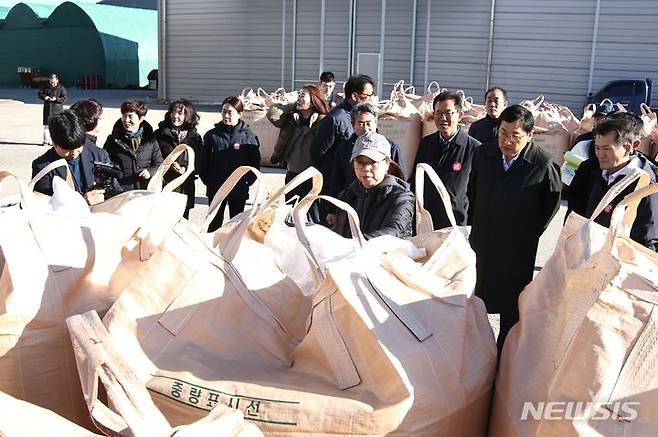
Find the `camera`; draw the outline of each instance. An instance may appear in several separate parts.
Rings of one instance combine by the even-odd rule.
[[[113,163],[109,163],[98,161],[93,162],[93,172],[96,182],[92,189],[101,189],[105,190],[105,198],[112,197],[119,193],[123,192],[119,185],[114,183],[114,179],[118,179],[122,176],[122,172],[119,166]]]

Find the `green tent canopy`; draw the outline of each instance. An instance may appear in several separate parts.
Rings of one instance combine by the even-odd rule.
[[[58,6],[27,3],[19,3],[10,9],[0,29],[0,85],[18,85],[17,67],[38,67],[43,73],[56,72],[65,85],[75,86],[91,76],[110,87],[134,87],[148,84],[147,76],[150,71],[157,68],[157,11],[78,2],[64,2]]]

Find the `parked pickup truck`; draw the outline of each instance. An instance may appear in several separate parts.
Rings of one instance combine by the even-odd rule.
[[[609,82],[599,91],[595,94],[589,93],[587,103],[599,103],[606,98],[616,103],[620,103],[624,105],[628,111],[638,114],[640,114],[640,105],[644,103],[652,108],[654,112],[657,112],[658,108],[652,106],[651,98],[652,96],[652,80],[647,78],[643,80],[617,80]]]

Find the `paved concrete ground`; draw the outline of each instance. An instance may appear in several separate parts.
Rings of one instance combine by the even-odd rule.
[[[32,160],[48,150],[40,145],[42,141],[42,106],[36,95],[37,90],[13,89],[0,89],[0,111],[6,116],[0,134],[0,169],[9,171],[26,180],[30,180]],[[99,127],[98,145],[103,144],[113,125],[120,117],[119,103],[130,97],[138,97],[148,102],[151,108],[145,118],[155,128],[163,118],[167,108],[155,102],[155,92],[142,90],[69,90],[69,104],[79,99],[94,97],[104,105],[104,112]],[[537,268],[541,267],[552,253],[559,234],[566,210],[564,201],[558,213],[541,239],[537,259]],[[191,211],[190,220],[201,226],[207,210],[207,202],[205,196],[205,187],[197,180],[197,199],[195,208]],[[219,120],[218,108],[201,107],[199,131],[202,135]],[[269,190],[283,186],[284,171],[279,169],[265,169],[265,182]],[[0,196],[12,192],[15,188],[8,184],[0,188]],[[493,316],[492,324],[497,330],[497,320]]]

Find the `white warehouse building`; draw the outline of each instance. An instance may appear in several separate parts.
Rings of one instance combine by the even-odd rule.
[[[404,80],[422,94],[429,81],[437,81],[443,88],[463,90],[479,102],[488,86],[500,86],[508,90],[512,102],[544,94],[547,100],[568,105],[579,114],[588,92],[595,92],[609,81],[617,79],[658,79],[658,39],[655,32],[658,19],[658,0],[466,0],[458,1],[436,0],[158,0],[160,49],[159,98],[166,100],[185,97],[197,102],[217,102],[246,88],[292,89],[317,81],[320,71],[333,71],[339,83],[356,72],[369,74],[377,80],[378,95],[385,99],[395,81]],[[657,82],[653,94],[654,105],[658,99]]]

